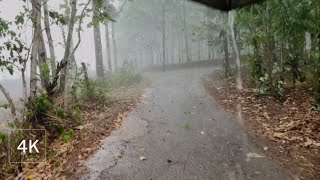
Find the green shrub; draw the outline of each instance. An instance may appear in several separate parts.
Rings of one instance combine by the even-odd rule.
[[[73,130],[69,130],[65,132],[64,132],[60,135],[60,139],[66,143],[70,141],[71,138],[75,135],[75,131]]]
[[[133,67],[129,64],[128,63],[124,63],[124,65],[120,68],[116,69],[116,71],[111,73],[107,73],[106,80],[107,78],[107,83],[110,84],[111,87],[117,87],[125,85],[130,85],[141,82],[143,80],[143,76],[139,73],[135,72]]]

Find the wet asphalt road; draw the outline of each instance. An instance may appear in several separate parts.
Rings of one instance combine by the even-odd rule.
[[[256,153],[264,156],[263,151],[248,140],[240,121],[232,118],[207,95],[203,86],[201,79],[214,70],[210,68],[192,68],[167,72],[158,74],[149,88],[145,90],[142,101],[134,111],[129,114],[128,118],[124,120],[123,126],[104,140],[102,148],[88,161],[87,165],[91,172],[85,179],[148,180],[176,180],[215,179],[219,180],[230,179],[264,179],[277,180],[290,179],[289,173],[268,157],[249,157],[248,153]],[[145,156],[146,160],[140,160],[141,156]]]

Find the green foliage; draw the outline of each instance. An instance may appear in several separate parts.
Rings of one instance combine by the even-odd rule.
[[[56,108],[55,109],[56,115],[60,118],[65,118],[66,116],[66,114],[65,109],[64,109],[60,107]]]
[[[75,132],[74,130],[69,130],[65,132],[63,132],[60,136],[60,140],[61,140],[66,143],[68,143],[71,139],[73,136],[74,138]]]
[[[43,81],[49,82],[50,78],[50,70],[49,63],[44,63],[40,66],[42,66],[41,71],[41,73],[42,77],[41,77]]]
[[[249,64],[250,76],[251,81],[255,83],[260,80],[261,82],[261,78],[264,76],[264,72],[263,72],[261,59],[258,55],[252,54],[254,55],[249,55],[248,60]]]
[[[5,166],[4,171],[8,174],[13,174],[14,173],[14,169],[12,165],[9,164]]]
[[[78,124],[80,125],[84,124],[85,120],[84,116],[79,112],[77,112],[74,117],[74,121]]]
[[[48,95],[47,93],[44,93],[34,99],[33,101],[27,104],[27,117],[29,118],[33,118],[40,115],[47,110],[53,108],[52,100],[51,99]]]
[[[5,145],[6,145],[6,144],[8,141],[8,135],[3,133],[0,133],[0,144]]]
[[[50,150],[50,151],[46,153],[46,159],[50,159],[56,155],[56,152],[54,150]]]
[[[106,101],[106,94],[111,90],[110,86],[109,86],[103,82],[102,82],[99,80],[91,80],[89,81],[89,85],[88,87],[83,89],[83,97],[88,100],[98,101],[101,102]]]
[[[190,124],[187,122],[185,122],[184,125],[184,129],[189,130],[190,128]]]
[[[93,0],[93,9],[88,11],[89,12],[93,11],[93,17],[91,22],[89,23],[88,23],[87,27],[97,26],[101,23],[108,21],[116,22],[115,21],[110,15],[111,14],[110,10],[111,8],[109,4],[105,4],[105,1],[101,0]]]
[[[10,105],[8,104],[0,104],[0,108],[9,109],[10,107]]]
[[[59,12],[53,11],[49,11],[49,15],[51,18],[55,23],[57,25],[61,24],[62,25],[67,25],[68,21],[68,19],[62,14],[57,13]]]
[[[297,81],[304,82],[311,82],[311,86],[313,86],[315,90],[319,89],[319,94],[315,91],[316,97],[320,94],[320,90],[318,81],[320,76],[318,64],[319,58],[316,51],[319,47],[320,36],[318,36],[320,31],[320,22],[319,17],[320,11],[319,7],[320,3],[318,0],[304,0],[300,1],[292,0],[270,0],[257,5],[250,6],[237,11],[235,22],[235,27],[240,29],[240,38],[245,47],[250,47],[253,49],[252,53],[249,57],[249,61],[250,78],[258,87],[260,93],[265,94],[270,94],[282,102],[284,90],[286,88],[287,82],[291,82],[293,89]],[[311,34],[311,50],[306,50],[306,33]]]
[[[106,76],[107,83],[112,87],[117,87],[125,85],[130,85],[141,82],[143,80],[143,76],[139,73],[135,72],[133,67],[130,63],[126,62],[125,62],[123,66],[120,68],[116,69],[116,71],[111,73],[108,73]]]
[[[1,18],[0,19],[0,39],[3,43],[0,44],[0,53],[1,51],[0,58],[0,70],[2,71],[6,70],[7,71],[12,75],[14,70],[15,64],[16,63],[20,63],[24,62],[23,58],[23,54],[24,50],[28,50],[27,49],[22,42],[20,38],[20,33],[19,35],[13,30],[14,28],[11,22],[9,22]],[[21,23],[21,18],[17,18],[16,23],[17,25]]]

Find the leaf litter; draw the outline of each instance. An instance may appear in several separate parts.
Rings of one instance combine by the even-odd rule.
[[[285,90],[285,96],[286,100],[283,103],[279,102],[272,97],[259,95],[255,89],[247,82],[244,82],[244,90],[240,94],[236,89],[236,84],[233,78],[229,78],[226,82],[222,72],[216,71],[209,76],[204,82],[206,89],[222,107],[236,117],[237,115],[236,102],[240,102],[245,123],[245,127],[249,135],[253,141],[262,147],[268,155],[275,157],[279,162],[287,167],[294,174],[303,179],[320,179],[320,113],[312,108],[315,103],[313,94],[309,91],[298,85],[294,91],[290,89]]]
[[[138,85],[124,89],[129,92],[133,89],[136,93],[134,97],[126,98],[122,95],[112,96],[108,103],[102,105],[94,102],[85,104],[83,108],[83,113],[85,121],[84,125],[81,125],[74,128],[76,135],[69,142],[65,143],[58,139],[56,139],[51,143],[47,149],[51,151],[53,155],[44,162],[35,165],[29,164],[25,165],[22,172],[15,177],[15,179],[69,179],[69,177],[77,177],[88,171],[84,165],[85,160],[89,158],[91,154],[92,154],[101,147],[102,140],[114,130],[120,127],[124,119],[133,108],[134,109],[140,94],[138,92],[145,88]],[[119,91],[116,93],[125,93]],[[8,179],[14,179],[9,177]]]

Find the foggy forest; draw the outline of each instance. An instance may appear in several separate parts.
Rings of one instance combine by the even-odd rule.
[[[320,0],[263,0],[248,4],[221,10],[198,1],[184,0],[0,0],[0,179],[320,179]]]

